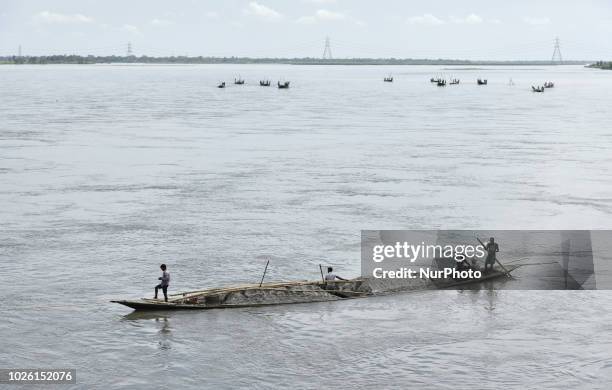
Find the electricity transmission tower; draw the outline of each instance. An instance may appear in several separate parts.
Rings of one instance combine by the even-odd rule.
[[[551,62],[552,60],[553,64],[555,62],[562,63],[563,61],[561,52],[560,47],[560,40],[557,36],[554,41],[554,49]]]
[[[332,58],[331,46],[330,41],[330,39],[327,35],[325,42],[325,46],[322,58],[325,59],[331,60]]]
[[[127,47],[127,55],[128,57],[133,55],[132,46],[131,42],[128,42]]]
[[[18,57],[22,57],[22,47],[20,44],[18,47]]]

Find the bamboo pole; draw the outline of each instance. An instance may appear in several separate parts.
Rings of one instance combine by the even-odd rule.
[[[262,278],[259,284],[259,287],[261,287],[266,274],[267,270],[270,260],[268,260],[266,264]]]

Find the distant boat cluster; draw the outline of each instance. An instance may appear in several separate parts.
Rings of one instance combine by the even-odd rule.
[[[435,83],[438,86],[443,87],[447,85],[447,81],[445,78],[439,77],[433,77],[429,79],[431,83]],[[460,80],[456,78],[451,78],[448,82],[449,85],[456,85],[460,84]]]
[[[290,85],[290,81],[278,81],[276,86],[280,89],[288,89]],[[269,79],[259,80],[259,85],[263,87],[267,87],[271,86],[271,82]],[[245,84],[245,80],[239,76],[236,78],[234,78],[234,85],[243,85]],[[226,87],[226,83],[227,82],[223,81],[217,85],[217,88],[224,88]]]
[[[459,85],[461,81],[457,78],[449,78],[448,80],[444,77],[440,76],[430,77],[430,82],[440,87],[444,87],[448,85]],[[554,83],[549,81],[540,86],[532,86],[532,91],[541,93],[546,89],[554,87]],[[280,89],[288,89],[290,85],[290,81],[277,81],[277,87]],[[484,86],[488,85],[488,79],[480,77],[476,79],[476,84],[480,86]],[[272,84],[270,79],[259,80],[259,86],[266,87],[270,87]],[[242,85],[246,84],[245,80],[239,76],[234,79],[233,85]],[[383,82],[390,83],[394,82],[394,78],[391,74],[383,78]],[[217,86],[217,88],[226,88],[226,82],[222,81]],[[514,81],[510,79],[507,85],[511,87],[515,85]]]
[[[532,90],[533,92],[542,93],[546,90],[544,89],[552,88],[554,87],[554,83],[552,82],[546,82],[541,86],[537,86],[539,87],[533,86],[532,85]]]
[[[448,84],[449,85],[456,85],[460,84],[460,79],[456,78],[450,78],[447,82],[446,78],[439,76],[429,78],[430,82],[440,87],[444,87]],[[544,92],[544,89],[553,88],[555,83],[548,81],[541,86],[532,86],[533,92]],[[480,86],[484,86],[488,85],[488,79],[481,78],[477,78],[476,84]],[[394,78],[390,75],[383,78],[383,82],[393,82]],[[509,86],[514,86],[515,84],[511,78],[508,83]]]

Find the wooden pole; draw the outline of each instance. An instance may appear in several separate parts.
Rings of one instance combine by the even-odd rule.
[[[265,277],[269,262],[271,261],[269,260],[268,260],[265,267],[264,272],[262,276],[262,278],[260,282],[259,287],[261,287]]]
[[[325,281],[323,273],[322,265],[320,263],[319,266],[322,280],[322,282],[326,282]]]

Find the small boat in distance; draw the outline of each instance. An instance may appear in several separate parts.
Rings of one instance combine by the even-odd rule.
[[[245,84],[245,80],[243,79],[239,76],[237,76],[239,77],[234,79],[234,84],[239,85],[241,85]]]
[[[536,88],[537,87],[532,86],[532,90],[533,92],[542,93],[544,92],[545,88],[544,86],[540,86]]]
[[[270,80],[260,80],[259,83],[260,87],[261,86],[269,87],[271,84]]]
[[[279,81],[277,84],[279,89],[288,89],[290,84],[289,80],[282,83]]]
[[[384,82],[393,82],[393,76],[389,75],[389,76],[384,78]]]
[[[488,80],[487,79],[483,79],[479,78],[477,80],[477,84],[480,85],[486,85],[488,84]]]
[[[224,88],[226,87],[226,83],[225,82],[221,82],[221,83],[217,85],[217,88]]]
[[[510,78],[508,84],[510,86],[514,86],[515,84],[512,78]]]
[[[439,79],[437,82],[437,86],[439,87],[443,87],[446,86],[446,80],[442,79]]]
[[[544,88],[554,88],[554,83],[552,82],[545,82],[544,84]]]
[[[451,85],[458,85],[460,82],[460,80],[458,79],[453,79],[448,83]]]

